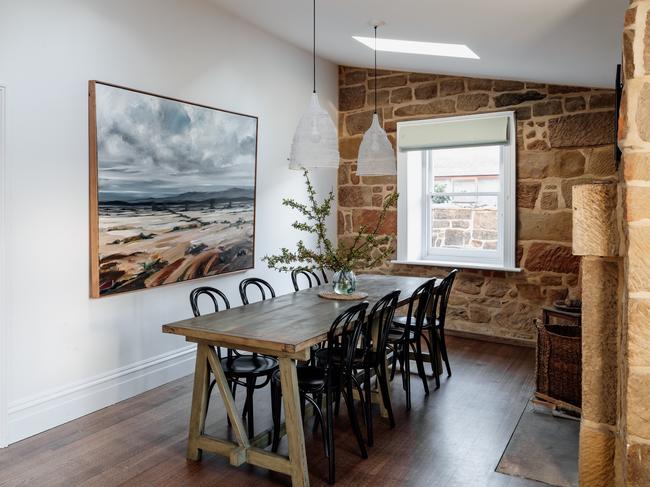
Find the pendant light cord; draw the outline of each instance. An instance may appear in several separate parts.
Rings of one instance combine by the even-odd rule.
[[[374,110],[374,114],[377,114],[377,24],[374,27],[374,89],[374,103],[375,107]]]
[[[313,0],[313,93],[316,93],[316,55],[315,51],[316,45],[316,0]]]

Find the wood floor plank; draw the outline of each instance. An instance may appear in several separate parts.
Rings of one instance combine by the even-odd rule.
[[[443,375],[441,388],[424,397],[420,378],[412,374],[413,408],[405,412],[404,395],[398,373],[390,387],[397,426],[393,431],[375,409],[375,446],[369,449],[369,459],[361,460],[346,414],[337,417],[335,436],[337,448],[337,486],[413,486],[540,487],[539,483],[502,475],[494,470],[534,386],[534,351],[529,348],[450,337],[448,343],[453,375],[450,379]],[[116,486],[204,486],[225,485],[264,487],[290,485],[290,477],[251,466],[231,467],[227,459],[206,452],[201,463],[185,460],[192,380],[189,376],[0,450],[0,486],[76,486],[93,487]],[[323,454],[320,430],[313,434],[310,423],[304,428],[311,486],[327,486],[327,461]],[[228,434],[224,409],[218,397],[213,397],[206,422],[206,433],[225,438]],[[255,420],[260,430],[271,426],[268,389],[256,392]],[[287,444],[283,438],[279,452],[287,455]],[[241,393],[236,402],[241,409],[243,398]]]

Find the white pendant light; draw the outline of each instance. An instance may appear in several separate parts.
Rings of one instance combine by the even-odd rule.
[[[378,24],[374,24],[375,45],[374,60],[374,89],[375,108],[372,120],[371,126],[364,135],[360,145],[357,164],[357,175],[362,176],[387,175],[393,175],[397,174],[395,153],[385,130],[381,127],[377,113],[377,53],[376,48],[377,30]]]
[[[289,169],[300,170],[314,168],[339,168],[339,146],[336,128],[330,116],[320,105],[316,91],[316,63],[315,46],[316,0],[313,1],[313,93],[308,108],[301,118],[293,138],[289,163]]]

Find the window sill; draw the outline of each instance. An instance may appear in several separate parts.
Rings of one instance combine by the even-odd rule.
[[[492,270],[507,272],[521,272],[521,268],[512,267],[496,266],[458,262],[442,261],[422,260],[392,260],[391,264],[430,266],[468,269]]]

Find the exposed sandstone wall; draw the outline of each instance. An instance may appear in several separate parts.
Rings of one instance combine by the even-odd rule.
[[[617,485],[635,487],[650,486],[650,0],[631,1],[625,18],[624,45],[624,62],[625,84],[620,125],[619,145],[623,152],[623,172],[622,185],[624,197],[622,224],[626,240],[625,272],[623,283],[624,298],[621,303],[623,318],[620,323],[618,440],[616,453]]]
[[[540,306],[568,296],[580,297],[579,258],[573,256],[571,250],[572,230],[571,203],[572,185],[596,180],[616,180],[613,156],[614,130],[614,91],[523,82],[466,78],[425,74],[381,71],[377,81],[380,118],[393,142],[398,121],[494,111],[515,110],[517,119],[518,172],[517,189],[517,264],[524,270],[520,273],[512,273],[466,270],[459,275],[450,305],[447,327],[475,333],[531,340],[536,336],[532,320],[541,316]],[[384,196],[395,189],[396,177],[358,177],[355,172],[357,154],[362,135],[371,123],[374,83],[371,70],[340,66],[339,128],[342,163],[339,171],[338,234],[343,240],[360,226],[376,219]],[[442,276],[448,269],[419,266],[389,265],[380,270],[385,272],[429,276]],[[396,233],[396,216],[394,212],[385,222],[384,231],[388,234]]]

